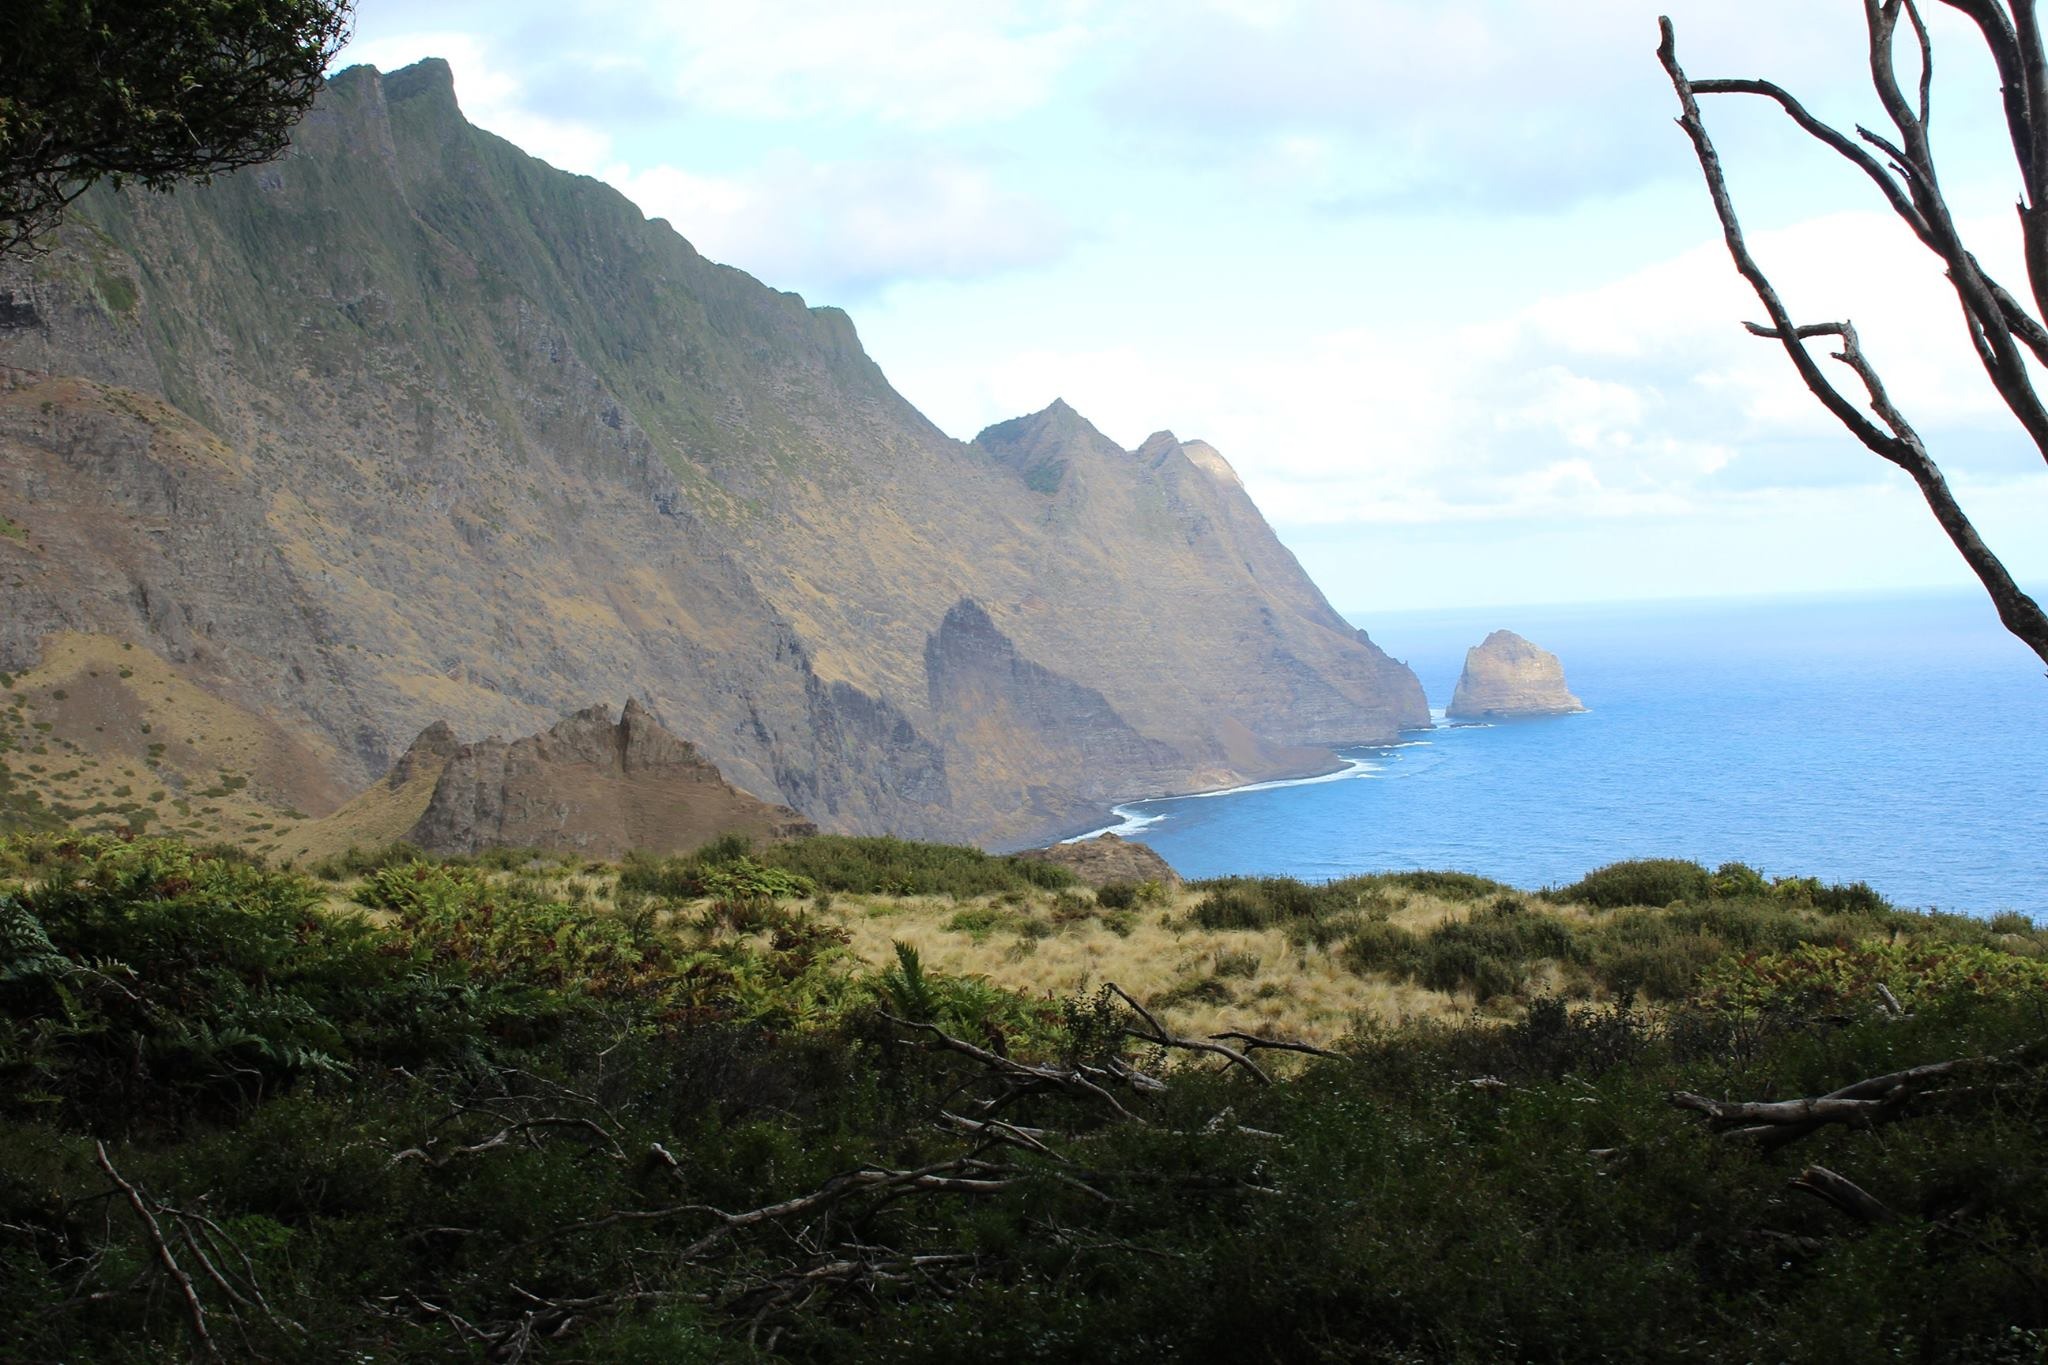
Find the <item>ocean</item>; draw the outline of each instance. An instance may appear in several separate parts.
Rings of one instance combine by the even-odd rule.
[[[1439,724],[1396,745],[1341,750],[1353,767],[1331,778],[1120,805],[1118,832],[1152,845],[1185,877],[1278,873],[1310,880],[1414,868],[1469,870],[1529,889],[1568,883],[1592,868],[1623,858],[1668,857],[1745,862],[1770,875],[1867,882],[1898,904],[1984,914],[2011,908],[2048,917],[2048,681],[2037,658],[2003,631],[1981,594],[1933,593],[1909,596],[1785,598],[1377,613],[1356,622],[1419,675]],[[1511,629],[1558,655],[1587,714],[1485,725],[1445,725],[1441,718],[1468,649],[1495,628]]]

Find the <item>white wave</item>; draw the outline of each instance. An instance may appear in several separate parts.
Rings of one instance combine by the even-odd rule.
[[[1333,772],[1306,777],[1270,780],[1210,791],[1147,799],[1144,804],[1154,805],[1181,801],[1212,798],[1333,782],[1371,776],[1380,770],[1365,759],[1345,758],[1344,767]],[[1107,834],[1129,837],[1157,825],[1170,817],[1164,813],[1135,811],[1128,805],[1112,806],[1112,813],[1120,817],[1120,822],[1065,839],[1060,843],[1077,843]]]
[[[1137,812],[1119,806],[1112,808],[1112,813],[1120,817],[1120,822],[1059,841],[1064,844],[1079,843],[1111,833],[1121,838],[1128,838],[1167,819],[1166,815]]]

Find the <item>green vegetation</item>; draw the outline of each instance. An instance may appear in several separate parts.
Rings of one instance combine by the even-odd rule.
[[[102,177],[132,178],[153,189],[270,159],[284,150],[292,123],[307,109],[347,31],[349,6],[317,0],[92,0],[41,0],[8,13],[0,64],[0,251],[34,243],[79,193]],[[103,293],[116,312],[127,309]]]
[[[1204,897],[1192,912],[1192,922],[1213,930],[1283,928],[1296,942],[1335,943],[1349,966],[1484,1000],[1552,991],[1574,998],[1608,997],[1679,1001],[1695,992],[1703,970],[1736,954],[1786,954],[1871,941],[1959,944],[2038,965],[2048,945],[2025,916],[2008,915],[1989,922],[1897,910],[1864,884],[1833,885],[1806,878],[1767,880],[1741,863],[1714,870],[1676,859],[1616,863],[1534,901],[1486,879],[1450,874],[1384,874],[1311,885],[1284,878],[1229,878],[1195,884]],[[1485,902],[1423,931],[1388,923],[1390,887],[1426,891],[1448,901]]]
[[[1209,886],[1223,916],[1350,924],[1346,955],[1464,977],[1495,964],[1601,965],[1636,945],[1674,973],[1656,1008],[1535,996],[1510,1019],[1372,1028],[1325,1057],[1258,1051],[1249,1066],[1181,1048],[1107,988],[1047,1000],[937,969],[906,943],[876,972],[847,957],[839,931],[783,891],[832,868],[949,877],[983,865],[964,852],[800,840],[794,856],[732,844],[620,870],[611,909],[575,905],[564,889],[594,871],[521,850],[474,861],[358,854],[345,891],[228,848],[42,834],[0,841],[0,1338],[20,1360],[143,1361],[203,1355],[202,1332],[224,1358],[591,1361],[1730,1360],[2037,1360],[2048,1347],[2048,1197],[2039,1136],[2048,1118],[2048,936],[2032,928],[1853,905],[1830,889],[1695,883],[1673,906],[1549,904],[1458,880],[1465,910],[1421,931],[1380,916],[1384,879],[1320,889],[1243,880]],[[1794,1098],[1949,1060],[1948,1071],[1881,1083],[1854,1121],[1746,1134],[1714,1102]],[[1224,947],[1190,985],[1273,981],[1272,960]],[[1025,914],[998,895],[934,912]]]
[[[637,875],[673,877],[685,889],[704,869],[751,856],[761,865],[790,873],[825,891],[865,894],[950,896],[960,898],[1034,889],[1056,889],[1074,884],[1073,875],[1064,868],[1014,857],[992,855],[976,849],[879,837],[821,835],[770,844],[755,854],[745,839],[719,841],[684,859],[669,860],[657,865],[662,872]]]

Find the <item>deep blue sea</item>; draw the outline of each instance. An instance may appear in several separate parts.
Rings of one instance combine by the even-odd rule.
[[[2003,632],[1981,594],[1957,593],[1882,598],[1832,597],[1386,613],[1358,620],[1381,646],[1416,669],[1439,719],[1470,647],[1495,628],[1510,628],[1561,657],[1570,686],[1590,709],[1587,715],[1416,732],[1405,745],[1344,750],[1360,766],[1341,778],[1126,805],[1119,831],[1153,845],[1182,875],[1286,874],[1316,881],[1360,872],[1420,868],[1469,870],[1527,888],[1564,884],[1607,861],[1656,855],[1748,863],[1769,874],[1867,882],[1898,903],[1986,914],[2007,908],[2048,915],[2048,680],[2035,656]]]

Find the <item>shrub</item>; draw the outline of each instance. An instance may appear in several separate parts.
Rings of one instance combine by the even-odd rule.
[[[1385,874],[1380,878],[1360,880],[1383,880],[1386,884],[1444,899],[1464,901],[1512,891],[1511,887],[1496,880],[1465,872],[1412,870]]]
[[[1053,864],[1010,856],[991,855],[979,849],[878,837],[818,835],[770,845],[759,854],[762,863],[805,876],[821,888],[837,892],[904,895],[949,895],[960,899],[1009,891],[1056,890],[1076,884],[1073,872]]]
[[[1422,958],[1420,938],[1410,931],[1384,922],[1368,922],[1356,928],[1344,941],[1339,951],[1340,958],[1349,969],[1358,972],[1376,972],[1400,978],[1410,977],[1418,970]]]
[[[325,881],[340,881],[366,874],[388,866],[416,862],[425,856],[423,850],[409,842],[399,841],[376,849],[366,850],[352,845],[342,853],[315,861],[306,869],[314,876]]]
[[[1253,930],[1269,928],[1292,920],[1318,917],[1323,899],[1316,888],[1292,878],[1227,877],[1197,883],[1206,894],[1193,910],[1193,921],[1202,928],[1216,930]]]
[[[1664,906],[1678,901],[1710,899],[1714,890],[1714,876],[1695,861],[1673,859],[1652,859],[1617,862],[1592,871],[1578,882],[1550,893],[1553,899],[1611,909],[1632,906]]]
[[[2037,999],[2048,990],[2048,961],[2019,957],[1979,945],[1863,942],[1851,945],[1806,944],[1785,953],[1749,954],[1722,963],[1703,974],[1699,994],[1705,1002],[1721,1008],[1783,1010],[1803,1012],[1866,1011],[1878,1007],[1877,986],[1884,985],[1908,1009],[1932,1000],[1963,996]]]
[[[1110,881],[1095,889],[1096,904],[1107,910],[1127,910],[1133,908],[1140,903],[1141,891],[1139,885],[1126,881]]]

